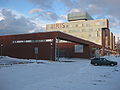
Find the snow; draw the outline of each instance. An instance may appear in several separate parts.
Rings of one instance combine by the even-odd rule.
[[[32,60],[19,59],[7,57],[0,59],[0,90],[120,90],[120,57],[108,56],[105,57],[111,60],[119,62],[117,66],[110,67],[112,66],[94,66],[90,64],[90,60],[85,59],[81,59],[71,58],[73,59],[66,58],[62,58],[61,57],[60,62],[55,62],[43,60],[37,60],[37,62],[41,62],[36,64],[36,60]],[[18,64],[20,63],[14,64],[16,62],[29,62],[26,64]],[[33,63],[28,63],[31,62]]]

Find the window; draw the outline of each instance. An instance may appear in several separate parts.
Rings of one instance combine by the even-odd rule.
[[[82,29],[82,32],[86,31],[84,30],[86,29]]]
[[[97,37],[99,37],[99,31],[97,31]]]
[[[94,31],[92,30],[94,29],[89,29],[90,32]]]
[[[45,42],[52,42],[54,40],[52,39],[46,39],[44,40],[20,40],[12,41],[12,43],[32,43]]]
[[[66,25],[66,28],[70,27],[68,26],[70,25]]]
[[[90,24],[86,24],[86,27],[90,27]]]
[[[92,37],[91,33],[90,35],[89,33],[89,37]]]
[[[76,45],[74,46],[75,52],[76,53],[83,53],[83,45]]]
[[[78,27],[78,24],[76,24],[76,27]]]
[[[84,25],[85,24],[82,24],[82,28]]]

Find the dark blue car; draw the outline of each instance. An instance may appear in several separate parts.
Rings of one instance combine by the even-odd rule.
[[[96,66],[99,65],[108,65],[113,66],[117,65],[117,62],[113,61],[110,61],[105,58],[93,58],[95,59],[91,59],[91,64],[96,65]]]

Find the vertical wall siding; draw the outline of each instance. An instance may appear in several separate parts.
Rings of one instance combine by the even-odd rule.
[[[59,45],[59,51],[64,54],[61,54],[65,56],[63,57],[76,58],[90,58],[90,50],[89,46],[85,45],[83,46],[84,48],[83,49],[83,53],[75,53],[74,46],[75,45],[79,45],[75,43],[59,43],[58,47]]]
[[[3,52],[5,56],[9,56],[18,58],[31,59],[36,59],[37,56],[37,59],[51,59],[51,51],[52,53],[51,43],[49,42],[43,42],[41,43],[18,43],[20,44],[17,43],[9,45],[4,46],[3,51],[5,52]],[[36,57],[35,51],[35,47],[38,47],[38,53]]]

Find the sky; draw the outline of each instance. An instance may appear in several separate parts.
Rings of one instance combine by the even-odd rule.
[[[45,31],[45,28],[46,24],[50,24],[63,22],[67,22],[67,15],[68,13],[77,12],[86,11],[95,19],[109,19],[110,26],[110,30],[117,36],[120,36],[120,11],[119,13],[120,5],[120,0],[0,0],[0,35],[17,34],[22,33],[26,33],[41,32]]]

